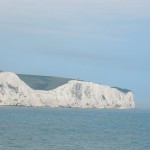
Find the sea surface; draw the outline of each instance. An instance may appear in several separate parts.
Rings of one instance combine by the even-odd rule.
[[[150,110],[142,110],[138,109],[132,110],[127,110],[89,109],[65,108],[47,108],[41,107],[37,108],[29,107],[0,107],[0,150],[150,150]]]

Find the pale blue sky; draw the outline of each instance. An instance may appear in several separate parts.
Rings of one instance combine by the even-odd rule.
[[[48,75],[68,77],[76,78],[80,77],[81,79],[105,84],[112,86],[131,89],[135,93],[136,103],[138,107],[150,107],[150,0],[0,0],[0,53],[1,57],[0,62],[0,70],[12,71],[18,73]]]

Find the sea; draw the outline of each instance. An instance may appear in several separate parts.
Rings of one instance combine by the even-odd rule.
[[[0,107],[0,150],[150,150],[150,110],[146,109],[115,110],[111,109],[90,109],[68,108],[59,108],[37,107],[11,107]]]

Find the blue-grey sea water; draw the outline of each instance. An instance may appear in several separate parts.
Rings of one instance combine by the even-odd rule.
[[[19,107],[0,107],[0,150],[150,150],[150,110],[125,110],[89,109],[55,108],[56,109],[48,108]]]

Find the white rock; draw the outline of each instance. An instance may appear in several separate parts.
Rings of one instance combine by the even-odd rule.
[[[47,91],[38,90],[34,90],[32,89],[21,80],[16,74],[9,72],[1,72],[0,75],[0,105],[12,105],[33,106],[39,106],[60,107],[71,107],[92,108],[118,108],[120,109],[135,108],[134,99],[133,93],[131,92],[124,93],[119,90],[115,88],[112,88],[108,86],[97,84],[91,82],[87,82],[72,80],[65,84],[53,90]]]

